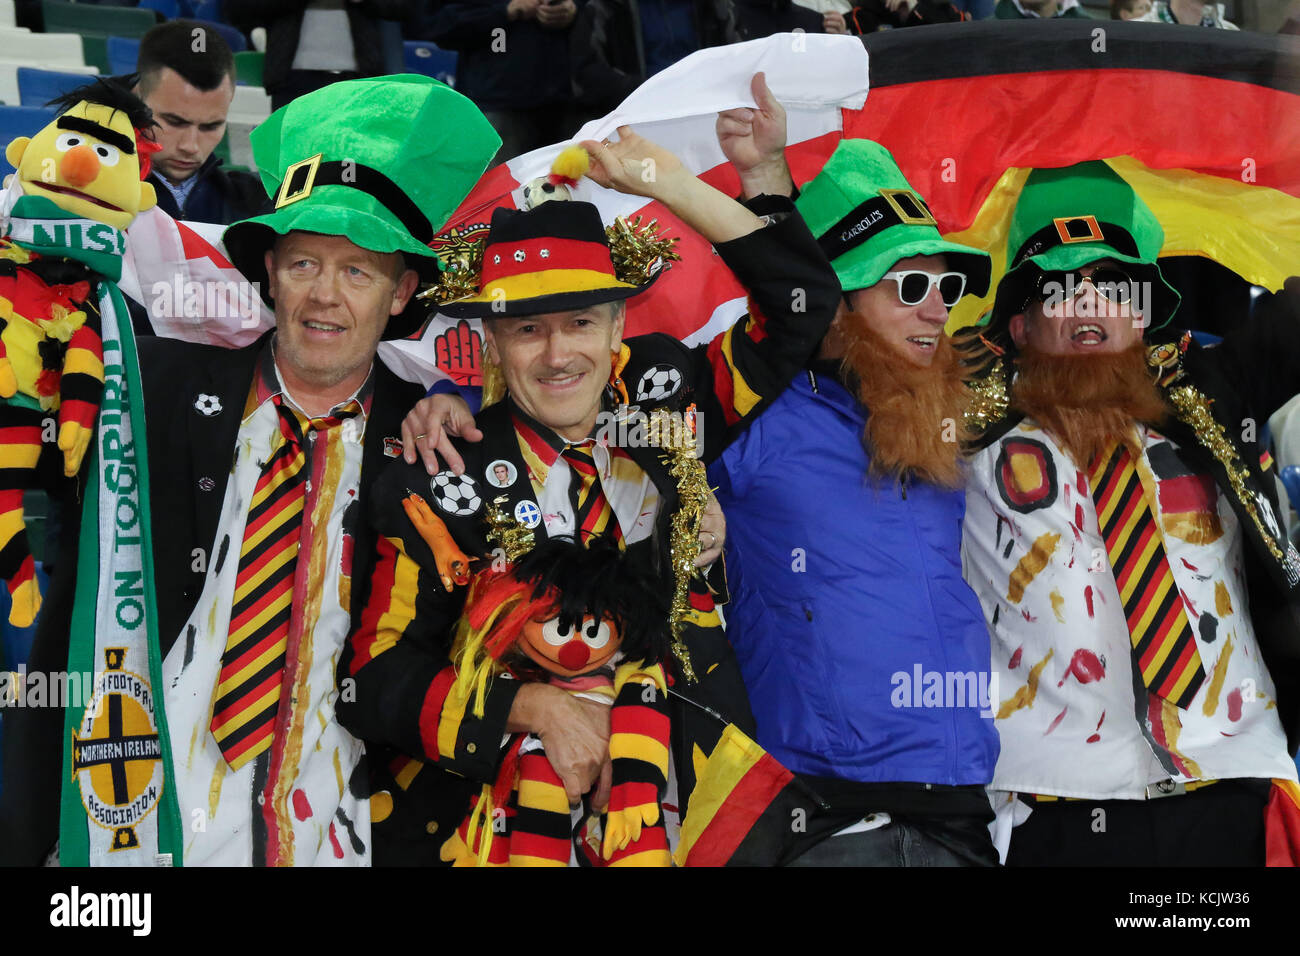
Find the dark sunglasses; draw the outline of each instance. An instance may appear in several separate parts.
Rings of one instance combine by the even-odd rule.
[[[1053,299],[1064,299],[1068,291],[1073,290],[1073,297],[1081,293],[1084,283],[1090,283],[1100,296],[1113,304],[1127,304],[1132,300],[1134,279],[1125,271],[1111,266],[1094,269],[1088,277],[1072,272],[1045,272],[1040,275],[1035,296],[1041,302],[1045,303]]]
[[[948,307],[955,306],[965,292],[966,276],[959,272],[948,272],[937,274],[920,270],[888,271],[882,278],[896,280],[899,298],[903,305],[912,306],[920,305],[929,296],[931,289],[937,286],[944,304]]]

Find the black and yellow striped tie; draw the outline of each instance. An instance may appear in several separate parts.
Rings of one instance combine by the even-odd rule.
[[[575,510],[574,534],[576,541],[585,544],[593,535],[612,535],[615,541],[621,541],[621,529],[600,483],[597,469],[590,448],[585,445],[568,445],[562,453],[578,480],[571,480],[569,492],[571,504]]]
[[[1189,706],[1206,677],[1183,599],[1172,574],[1162,537],[1130,451],[1117,441],[1095,459],[1090,468],[1090,481],[1099,523],[1127,619],[1135,664],[1147,689],[1183,709]]]
[[[280,702],[290,627],[297,557],[306,495],[306,457],[302,445],[305,428],[315,432],[334,427],[361,410],[355,402],[334,416],[309,420],[281,402],[279,395],[272,399],[278,410],[281,440],[264,465],[254,490],[241,548],[226,648],[223,653],[210,728],[231,769],[237,770],[271,746]]]

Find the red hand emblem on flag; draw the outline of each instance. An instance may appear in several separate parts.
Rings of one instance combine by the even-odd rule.
[[[459,385],[481,386],[481,360],[482,342],[480,334],[465,320],[461,320],[455,326],[448,329],[435,339],[435,350],[437,366]]]

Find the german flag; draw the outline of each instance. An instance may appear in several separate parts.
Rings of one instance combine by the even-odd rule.
[[[1006,227],[1030,168],[1062,167],[1089,160],[1106,160],[1150,206],[1166,231],[1162,256],[1196,255],[1215,260],[1252,283],[1277,290],[1300,261],[1300,97],[1294,75],[1294,43],[1287,38],[1226,31],[1152,31],[1148,25],[1118,21],[994,21],[929,27],[920,31],[889,31],[865,38],[871,61],[871,89],[865,109],[845,112],[843,136],[875,139],[891,149],[908,180],[926,199],[946,238],[990,251],[996,278],[1005,272]],[[973,323],[992,306],[993,290],[984,299],[966,298],[953,310],[952,327]]]
[[[809,35],[795,41],[779,35],[749,44],[693,53],[692,70],[667,71],[650,79],[610,116],[587,125],[582,135],[600,139],[621,122],[648,133],[705,181],[734,197],[740,183],[713,138],[716,111],[744,104],[752,74],[761,69],[788,113],[787,158],[797,185],[814,178],[843,138],[871,138],[889,148],[909,182],[922,194],[945,237],[992,252],[995,278],[1004,271],[1006,227],[1028,171],[1100,159],[1109,162],[1152,208],[1165,230],[1164,256],[1193,255],[1215,260],[1250,282],[1276,290],[1300,261],[1300,87],[1295,80],[1294,39],[1239,31],[1153,29],[1148,23],[1061,19],[1039,21],[988,20],[880,32],[858,39],[868,56],[846,57],[846,38]],[[663,331],[693,344],[710,340],[746,312],[745,292],[704,240],[658,203],[584,187],[578,197],[598,204],[607,223],[616,215],[639,215],[678,237],[681,259],[645,293],[628,301],[627,335]],[[448,223],[462,231],[487,223],[497,205],[513,206],[523,184],[545,173],[565,143],[510,160],[485,174]],[[407,361],[437,376],[465,375],[451,357],[459,321],[435,314],[420,340],[397,345]],[[952,326],[974,323],[992,304],[992,294],[981,301],[967,296],[953,312]],[[737,334],[761,335],[761,320]],[[809,74],[810,57],[823,69]]]
[[[812,811],[812,801],[791,772],[733,724],[728,724],[708,759],[697,770],[697,779],[673,859],[678,866],[773,866],[781,862]]]
[[[1289,780],[1274,779],[1265,815],[1266,866],[1295,867],[1300,866],[1300,784]]]

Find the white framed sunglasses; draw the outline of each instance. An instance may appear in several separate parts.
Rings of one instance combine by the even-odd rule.
[[[885,273],[881,278],[894,280],[897,284],[898,296],[902,304],[909,306],[920,305],[929,295],[931,290],[937,286],[944,304],[950,308],[958,303],[964,293],[967,277],[961,272],[947,272],[939,274],[921,270],[899,270]]]

